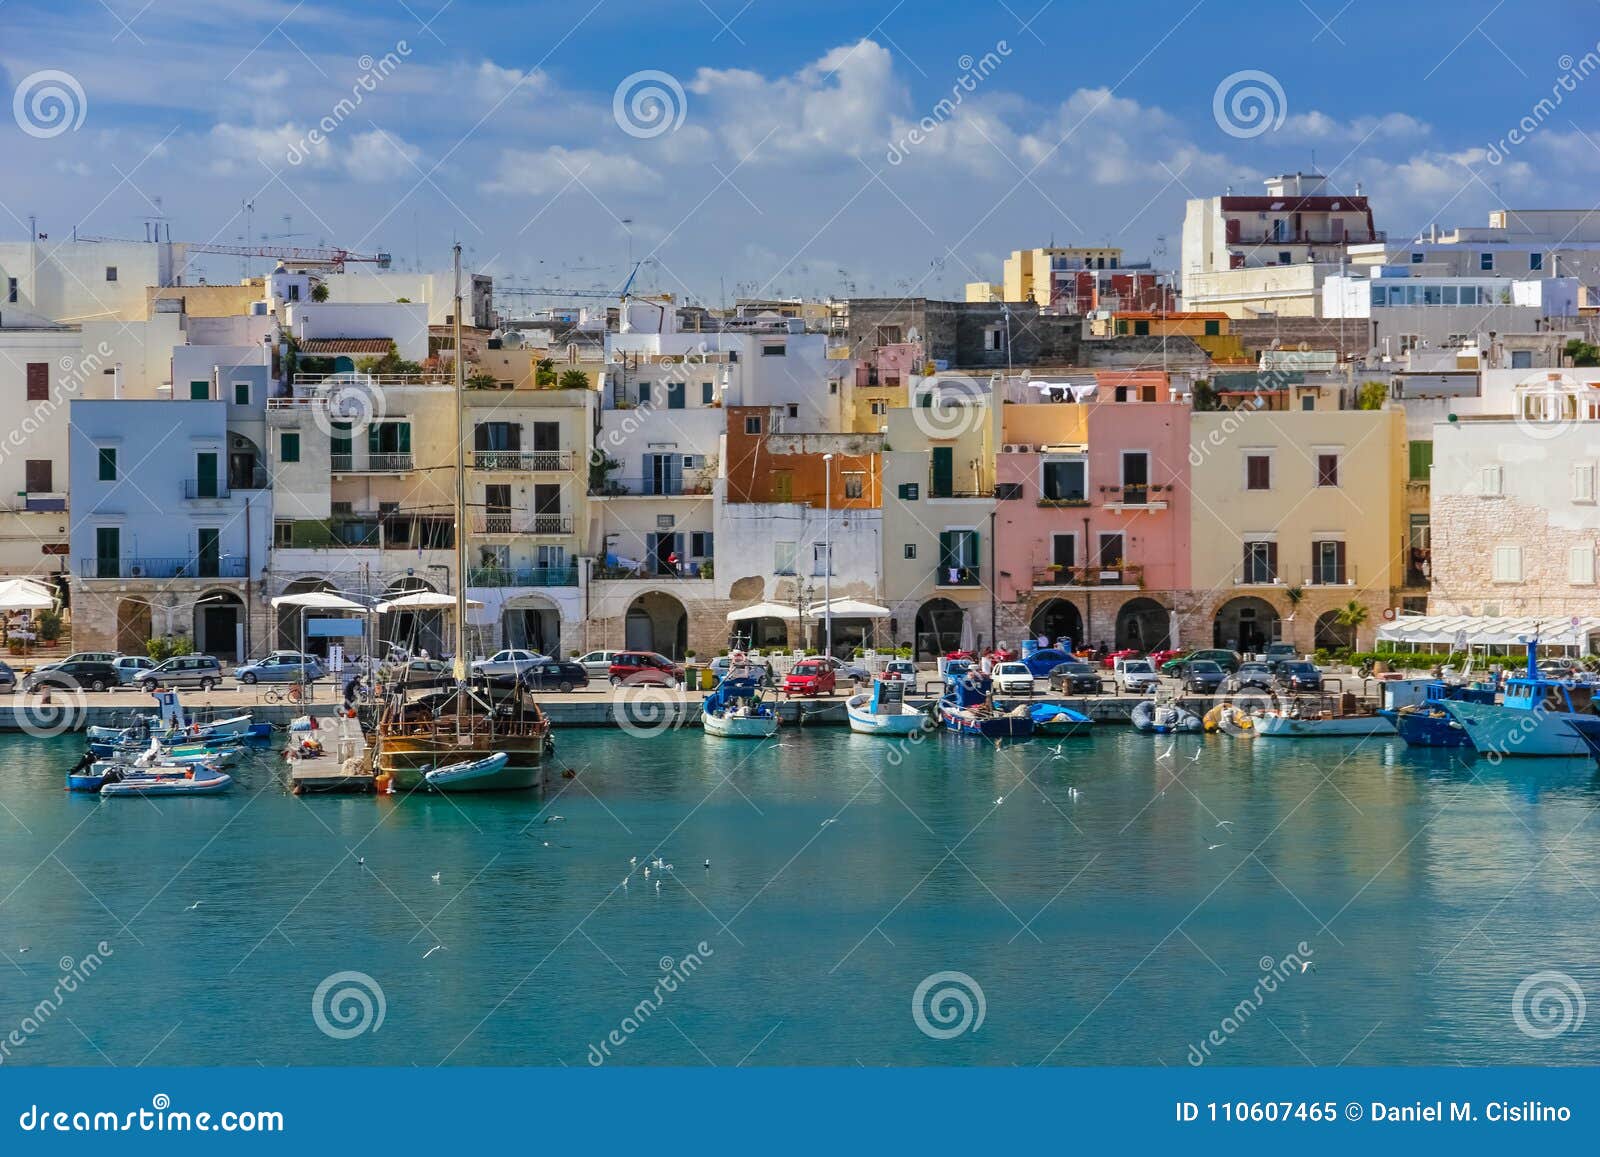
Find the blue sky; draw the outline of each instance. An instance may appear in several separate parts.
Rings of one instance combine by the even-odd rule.
[[[278,0],[113,0],[61,4],[0,0],[0,85],[7,96],[63,85],[83,122],[60,133],[24,100],[20,118],[0,119],[0,236],[20,237],[31,212],[47,231],[137,236],[158,202],[177,238],[234,242],[246,233],[241,201],[254,201],[250,231],[394,252],[399,263],[438,267],[456,235],[475,264],[512,283],[598,288],[619,282],[629,254],[653,257],[643,283],[709,301],[751,291],[959,294],[963,281],[997,277],[1004,253],[1025,244],[1112,243],[1175,267],[1186,197],[1257,189],[1264,174],[1319,166],[1347,191],[1360,181],[1383,228],[1401,235],[1429,224],[1479,224],[1494,204],[1580,208],[1600,203],[1600,73],[1572,82],[1587,53],[1600,53],[1600,4],[1568,0],[1529,11],[1511,0],[1397,4],[1366,0],[1090,5],[1062,0],[973,0],[963,3],[576,0],[565,4],[377,0],[336,5]],[[665,96],[667,121],[649,100],[618,117],[615,97],[628,78]],[[1243,88],[1263,94],[1266,121],[1234,120],[1225,98]],[[204,271],[217,281],[238,275],[237,260],[209,258]],[[1557,108],[1534,110],[1565,75],[1573,86]],[[1493,149],[1527,116],[1537,121],[1523,143]]]

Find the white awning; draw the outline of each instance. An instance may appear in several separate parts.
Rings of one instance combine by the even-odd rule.
[[[794,607],[775,603],[763,602],[728,613],[726,617],[728,621],[746,621],[767,618],[794,620],[800,616]]]
[[[271,600],[273,607],[289,606],[315,610],[333,610],[366,611],[367,607],[329,592],[321,591],[313,591],[298,594],[277,596]]]
[[[453,610],[456,606],[456,600],[453,596],[436,592],[424,591],[415,591],[376,605],[375,610],[380,613],[410,610]],[[481,602],[470,598],[465,601],[468,609],[480,609],[485,605]]]
[[[843,597],[830,603],[816,606],[808,612],[808,618],[821,619],[830,615],[835,618],[889,618],[891,614],[888,608],[869,603]]]
[[[1457,646],[1518,645],[1537,636],[1539,644],[1550,646],[1584,647],[1591,636],[1600,633],[1600,617],[1554,618],[1467,616],[1402,616],[1393,621],[1382,624],[1377,634],[1378,642],[1452,645]]]
[[[45,610],[53,608],[56,600],[52,594],[38,583],[24,579],[13,579],[0,582],[0,610],[8,611],[17,610]]]

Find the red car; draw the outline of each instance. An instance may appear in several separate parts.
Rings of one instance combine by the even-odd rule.
[[[1147,657],[1155,667],[1159,670],[1163,664],[1186,653],[1180,650],[1168,649],[1151,651]]]
[[[1118,658],[1131,658],[1139,656],[1141,652],[1135,648],[1128,648],[1109,653],[1103,657],[1103,666],[1109,669],[1114,669]]]
[[[834,692],[836,688],[836,676],[831,666],[823,659],[807,659],[799,662],[784,678],[783,689],[786,694],[812,696]]]
[[[650,684],[658,684],[674,689],[682,685],[685,678],[685,668],[664,656],[653,652],[624,651],[616,654],[609,668],[609,679],[612,686]]]

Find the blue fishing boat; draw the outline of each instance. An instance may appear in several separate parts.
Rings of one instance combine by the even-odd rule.
[[[167,796],[219,794],[228,791],[234,781],[225,773],[191,773],[185,776],[145,775],[124,778],[104,783],[100,790],[101,796]]]
[[[1455,683],[1442,680],[1395,680],[1382,685],[1384,705],[1378,713],[1391,721],[1399,735],[1409,746],[1462,747],[1470,745],[1465,729],[1444,707],[1444,703],[1451,700],[1494,705],[1498,693],[1492,685]]]
[[[1585,681],[1549,678],[1539,674],[1536,657],[1537,638],[1527,640],[1527,666],[1524,674],[1507,679],[1500,704],[1461,700],[1442,700],[1441,705],[1454,721],[1461,724],[1471,745],[1480,753],[1503,756],[1583,756],[1590,752],[1578,730],[1568,725],[1569,717],[1594,715],[1596,684]]]
[[[502,774],[509,759],[507,752],[496,752],[481,758],[452,764],[423,772],[423,778],[429,787],[442,792],[459,792],[501,790],[505,787]]]
[[[1592,715],[1573,715],[1563,717],[1563,722],[1580,740],[1589,754],[1600,764],[1600,716]]]
[[[898,736],[910,735],[931,725],[927,713],[911,707],[904,702],[905,685],[898,680],[887,680],[877,678],[870,691],[851,696],[846,702],[847,718],[852,731],[863,734]]]
[[[1036,733],[1049,736],[1072,737],[1088,734],[1094,722],[1091,716],[1063,706],[1041,703],[1029,708]]]
[[[1034,731],[1034,722],[1026,703],[1006,713],[996,712],[990,697],[991,682],[987,677],[969,672],[960,677],[946,676],[946,694],[939,701],[938,710],[940,719],[947,730],[960,734],[992,739],[1030,737]]]
[[[763,701],[760,688],[760,676],[745,669],[736,673],[732,668],[702,703],[701,723],[705,735],[742,738],[768,738],[777,732],[779,722],[771,705]]]

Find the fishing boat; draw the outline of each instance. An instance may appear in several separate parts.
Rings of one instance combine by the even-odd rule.
[[[372,762],[398,792],[424,786],[426,772],[459,763],[485,760],[498,753],[507,757],[498,770],[475,781],[475,790],[514,790],[544,787],[546,757],[552,746],[550,719],[530,697],[520,679],[509,690],[486,684],[479,686],[469,683],[467,637],[468,533],[455,534],[456,572],[453,601],[453,659],[455,686],[411,700],[403,680],[388,689],[367,740],[373,752]],[[452,318],[455,470],[454,514],[457,527],[467,528],[466,495],[462,318],[464,311],[460,268],[461,246],[454,246],[455,292]]]
[[[1009,712],[996,712],[989,693],[991,685],[989,678],[969,673],[961,678],[946,678],[946,694],[939,701],[938,710],[940,719],[946,729],[958,734],[993,739],[1030,737],[1034,731],[1034,723],[1027,704],[1022,704]]]
[[[1390,719],[1399,735],[1410,746],[1461,747],[1470,745],[1465,728],[1450,715],[1444,705],[1449,699],[1493,705],[1498,695],[1493,685],[1449,682],[1442,679],[1404,679],[1384,682],[1381,688],[1383,704],[1378,713]]]
[[[1571,716],[1594,715],[1596,686],[1589,682],[1548,678],[1539,673],[1536,659],[1537,637],[1527,641],[1527,665],[1524,674],[1507,679],[1500,704],[1447,699],[1440,704],[1464,729],[1469,742],[1479,753],[1505,756],[1573,757],[1590,753],[1577,729],[1567,725]]]
[[[759,675],[730,668],[729,672],[702,702],[701,722],[705,735],[740,738],[768,738],[777,732],[779,722],[772,706],[762,700]]]
[[[1565,725],[1572,730],[1583,744],[1588,753],[1600,764],[1600,716],[1592,715],[1572,715],[1561,718]]]
[[[168,746],[183,744],[230,744],[270,736],[270,724],[256,724],[248,713],[202,723],[190,717],[174,690],[163,689],[150,692],[157,702],[157,713],[138,715],[132,724],[122,727],[89,726],[85,734],[92,750],[101,755],[110,755],[119,747],[131,744],[141,746],[152,738]]]
[[[1052,704],[1042,703],[1031,706],[1029,710],[1036,733],[1046,736],[1071,737],[1086,735],[1090,732],[1094,721],[1090,716],[1072,709]]]
[[[509,759],[505,752],[496,752],[484,758],[459,762],[425,772],[423,777],[430,788],[444,792],[467,792],[497,790],[495,783]]]
[[[1142,700],[1132,709],[1130,721],[1136,731],[1155,734],[1168,734],[1198,732],[1204,730],[1204,722],[1201,716],[1175,703],[1168,702],[1158,703],[1153,700]]]
[[[898,680],[888,681],[878,677],[870,690],[852,696],[846,700],[847,719],[852,731],[863,734],[898,736],[909,735],[925,729],[930,725],[929,715],[906,704],[904,699],[905,685]]]
[[[1353,694],[1347,692],[1337,696],[1329,694],[1296,696],[1276,707],[1265,710],[1256,718],[1256,728],[1262,738],[1300,738],[1363,737],[1395,734],[1395,728],[1391,720],[1359,702]]]
[[[228,791],[234,781],[227,773],[218,772],[208,775],[191,771],[188,775],[183,777],[159,775],[129,777],[106,783],[99,789],[102,796],[166,796],[219,794]]]

